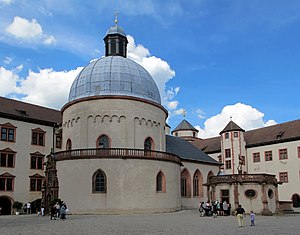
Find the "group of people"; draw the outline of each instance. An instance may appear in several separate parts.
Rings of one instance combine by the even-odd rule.
[[[215,217],[220,216],[225,216],[230,215],[231,208],[231,204],[224,200],[223,202],[216,201],[214,202],[207,201],[206,203],[204,202],[200,202],[199,204],[199,208],[200,216],[211,216]]]
[[[221,202],[217,201],[213,202],[207,201],[206,203],[204,202],[200,202],[199,204],[199,208],[200,216],[211,216],[215,218],[218,216],[223,215],[225,216],[230,215],[231,211],[231,204],[226,201]],[[235,214],[237,218],[239,227],[243,227],[244,225],[245,209],[240,205],[239,204],[235,211]],[[250,211],[250,226],[255,226],[255,213],[252,211]]]
[[[55,205],[51,206],[50,211],[50,220],[56,220],[56,218],[59,218],[63,220],[66,219],[67,209],[67,207],[65,203],[63,202],[59,203],[58,201]]]

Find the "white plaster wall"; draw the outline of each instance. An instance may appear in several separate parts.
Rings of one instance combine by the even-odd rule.
[[[175,131],[173,134],[175,137],[177,133],[177,137],[194,137],[193,133],[195,133],[195,137],[197,137],[197,135],[196,131],[186,130],[182,130],[178,131]]]
[[[68,207],[72,213],[82,214],[86,213],[90,214],[105,213],[125,213],[164,212],[175,211],[181,209],[180,192],[180,166],[174,163],[161,161],[132,159],[88,159],[84,160],[79,160],[57,161],[57,173],[59,180],[60,187],[59,192],[59,197],[67,203]],[[106,174],[107,180],[107,194],[92,193],[92,176],[99,168]],[[156,193],[156,176],[161,170],[166,178],[166,193]]]
[[[40,170],[30,169],[30,153],[34,153],[38,151],[46,157],[50,152],[52,147],[52,143],[53,128],[48,126],[18,121],[4,118],[0,118],[0,123],[4,124],[8,122],[17,127],[16,130],[16,141],[12,142],[0,141],[0,150],[7,148],[9,148],[16,152],[15,159],[15,168],[0,167],[0,174],[7,172],[15,176],[14,181],[14,192],[4,191],[0,191],[0,196],[6,196],[10,197],[14,201],[19,201],[23,203],[26,203],[42,197],[41,192],[30,192],[30,180],[29,176],[33,175],[37,173],[44,177],[44,171]],[[45,136],[45,146],[41,146],[31,145],[31,129],[41,128],[44,131],[46,131]]]
[[[246,151],[245,145],[246,145],[244,138],[244,133],[240,131],[233,131],[229,132],[229,138],[225,140],[225,133],[222,134],[222,138],[223,140],[221,144],[222,153],[222,157],[224,161],[224,172],[227,174],[237,174],[238,172],[237,167],[238,169],[239,163],[239,154],[246,157],[247,156]],[[225,164],[226,159],[227,160],[231,160],[232,164],[232,168],[230,169],[226,169]],[[231,158],[225,158],[225,149],[230,149],[231,151]],[[243,172],[247,172],[247,163],[246,158],[245,160],[246,165],[241,167]],[[238,137],[234,137],[234,132],[238,132]]]
[[[249,214],[251,210],[255,212],[255,213],[259,213],[263,210],[262,195],[262,188],[260,184],[246,183],[245,183],[241,185],[239,183],[238,188],[238,192],[239,202],[248,214]],[[221,201],[221,190],[229,190],[229,198],[231,206],[231,212],[234,212],[235,208],[234,197],[234,185],[222,184],[217,185],[217,186],[215,190],[216,200]],[[268,209],[273,213],[275,213],[276,207],[275,191],[276,189],[274,185],[266,185],[266,193],[267,195],[269,189],[273,189],[274,195],[272,199],[267,196],[268,205]],[[249,189],[251,189],[256,191],[256,195],[254,198],[250,199],[249,198],[245,196],[245,191]]]
[[[182,207],[185,208],[198,208],[200,202],[204,201],[203,202],[207,201],[207,187],[203,185],[203,197],[194,197],[193,194],[193,177],[197,169],[201,172],[203,179],[203,184],[207,183],[207,178],[208,174],[211,170],[216,176],[219,170],[219,167],[217,166],[205,164],[195,163],[186,161],[182,161],[183,166],[181,168],[181,172],[185,169],[187,169],[190,175],[191,179],[191,197],[183,197],[181,198],[182,202]]]
[[[300,141],[295,141],[293,142],[289,142],[257,147],[247,149],[248,165],[249,169],[249,173],[266,173],[276,175],[277,180],[279,180],[279,172],[288,172],[288,183],[284,183],[281,185],[279,185],[279,200],[284,201],[291,201],[292,195],[296,193],[300,194],[300,185],[299,181],[300,173],[300,158],[298,158],[298,154],[297,149],[300,145]],[[288,155],[288,159],[284,160],[279,160],[279,149],[283,149],[287,147]],[[265,161],[264,152],[272,150],[273,160],[271,161]],[[253,153],[257,152],[261,153],[260,154],[260,162],[253,163]]]
[[[144,142],[147,137],[151,137],[154,142],[154,150],[165,151],[165,126],[166,114],[162,108],[150,104],[135,100],[117,99],[97,99],[76,103],[64,110],[63,115],[63,149],[66,149],[66,140],[71,139],[73,149],[84,148],[96,148],[96,141],[100,135],[105,134],[111,139],[111,148],[125,148],[144,149]]]

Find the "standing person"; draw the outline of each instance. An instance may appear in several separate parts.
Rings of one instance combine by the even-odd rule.
[[[203,209],[204,205],[204,202],[199,202],[199,207],[198,208],[200,215],[200,217],[204,216],[204,207]]]
[[[227,215],[230,216],[231,214],[231,205],[229,201],[228,206]]]
[[[43,203],[41,205],[41,215],[44,216],[45,207]]]
[[[31,205],[29,201],[26,206],[27,206],[27,214],[30,214],[31,212]]]
[[[226,199],[223,203],[223,209],[225,217],[227,214],[228,216],[228,205],[226,201]]]
[[[255,215],[253,211],[250,211],[250,219],[251,223],[250,226],[255,226]]]
[[[239,227],[243,227],[244,223],[244,218],[245,212],[244,207],[243,209],[241,205],[238,205],[238,209],[237,207],[235,212],[237,217]]]
[[[53,217],[54,220],[56,220],[55,216],[56,212],[56,208],[55,205],[54,205],[50,207],[50,219],[51,221]]]
[[[61,208],[60,209],[60,214],[61,214],[60,218],[64,220],[65,218],[66,220],[66,208],[65,204],[62,204]]]
[[[55,206],[56,212],[57,219],[58,218],[60,218],[60,206],[59,202],[56,202]]]

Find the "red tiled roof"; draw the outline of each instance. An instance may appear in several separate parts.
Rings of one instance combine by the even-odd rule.
[[[295,120],[293,121],[287,122],[253,130],[247,131],[243,134],[246,142],[246,148],[271,144],[300,140],[300,120]],[[197,139],[191,142],[193,145],[202,150],[206,153],[214,153],[221,152],[221,141],[220,136],[211,138],[203,139]]]

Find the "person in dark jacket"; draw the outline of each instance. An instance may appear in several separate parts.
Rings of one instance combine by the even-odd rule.
[[[50,220],[52,220],[52,217],[55,221],[57,219],[55,218],[56,210],[55,205],[54,205],[50,207]]]

